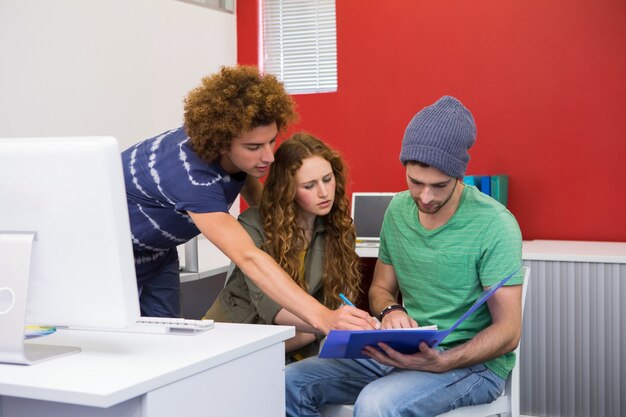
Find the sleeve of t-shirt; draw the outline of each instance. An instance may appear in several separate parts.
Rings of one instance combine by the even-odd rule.
[[[175,178],[169,179],[167,189],[172,195],[172,200],[176,202],[175,206],[177,210],[201,213],[220,212],[228,212],[229,206],[237,197],[245,183],[246,175],[242,173],[224,176],[215,170],[213,166],[208,166],[196,162],[197,168],[191,170],[185,175]]]
[[[508,281],[506,285],[520,285],[523,281],[523,271],[520,269],[522,256],[522,238],[519,226],[513,215],[508,211],[500,211],[493,219],[487,228],[483,236],[479,269],[479,273],[482,286],[487,287],[492,286],[510,274],[517,270],[519,271]]]
[[[392,225],[393,221],[392,219],[396,210],[395,208],[397,204],[394,201],[396,197],[394,197],[390,203],[387,210],[384,215],[383,222],[381,227],[379,248],[378,253],[378,259],[383,263],[388,265],[392,263],[392,261],[389,255],[389,250],[387,242],[387,236],[390,232]]]
[[[237,181],[234,175],[225,176],[216,164],[209,164],[203,160],[185,144],[180,145],[177,140],[175,144],[162,144],[158,149],[154,163],[160,168],[154,173],[150,172],[153,182],[152,191],[155,195],[155,199],[166,205],[172,204],[176,210],[202,213],[213,212],[228,212],[228,195],[237,194],[243,185],[242,181]],[[143,170],[150,170],[150,156],[146,155],[143,165]],[[182,132],[178,132],[178,141],[187,136]],[[235,195],[230,200],[235,200]],[[143,175],[149,175],[146,171]]]
[[[187,197],[187,198],[176,203],[176,209],[182,211],[190,211],[196,213],[228,212],[228,207],[224,191],[220,183],[216,183],[211,186],[204,189],[198,189],[191,198]]]

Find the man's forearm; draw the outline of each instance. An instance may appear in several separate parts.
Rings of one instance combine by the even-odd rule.
[[[519,342],[521,330],[517,330],[512,326],[504,324],[493,324],[480,332],[473,338],[467,342],[441,353],[441,362],[433,372],[445,372],[453,369],[470,366],[485,362],[505,354],[514,350],[517,346]]]
[[[329,310],[300,288],[265,252],[258,251],[255,256],[251,257],[249,262],[243,263],[240,267],[243,271],[263,292],[277,303],[314,328],[323,333],[327,333],[330,329],[325,327],[323,316]]]
[[[384,288],[377,286],[373,284],[370,288],[369,293],[369,301],[371,313],[376,317],[382,310],[390,305],[398,303],[397,294],[393,294],[388,290]]]

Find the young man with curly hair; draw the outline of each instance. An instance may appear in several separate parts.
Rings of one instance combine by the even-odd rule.
[[[222,67],[218,73],[204,78],[200,86],[190,92],[185,101],[184,125],[132,146],[122,154],[142,316],[175,316],[180,315],[179,294],[179,264],[176,247],[202,233],[236,264],[263,292],[321,332],[326,333],[333,328],[370,328],[376,324],[366,311],[346,307],[331,311],[301,289],[269,255],[256,247],[249,235],[227,211],[240,192],[250,206],[258,205],[262,187],[258,179],[267,174],[274,159],[273,153],[278,133],[297,117],[292,100],[274,75],[260,74],[256,67]]]
[[[250,235],[257,246],[272,256],[299,286],[329,308],[337,308],[343,303],[338,294],[344,292],[350,299],[358,298],[361,275],[359,269],[359,258],[355,251],[356,234],[350,215],[349,205],[346,196],[346,167],[340,155],[318,139],[306,133],[296,133],[280,145],[275,154],[275,161],[265,182],[260,206],[250,208],[240,215],[238,221]],[[316,354],[319,349],[319,336],[316,331],[265,295],[239,268],[235,268],[225,287],[204,317],[223,322],[294,325],[298,331],[295,337],[286,341],[286,351],[295,358]]]

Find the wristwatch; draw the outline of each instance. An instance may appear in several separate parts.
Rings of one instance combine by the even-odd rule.
[[[382,322],[383,317],[390,312],[396,310],[401,310],[407,313],[407,311],[404,306],[403,306],[399,304],[391,304],[382,310],[378,315],[378,319]]]

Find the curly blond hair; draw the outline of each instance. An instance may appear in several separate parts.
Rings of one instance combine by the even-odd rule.
[[[259,126],[264,126],[276,122],[279,131],[297,118],[294,101],[286,92],[283,85],[271,74],[260,74],[258,68],[253,66],[236,66],[234,67],[222,67],[218,73],[203,78],[201,85],[189,92],[184,103],[184,118],[186,131],[191,140],[191,147],[201,158],[208,162],[213,162],[219,157],[220,152],[229,148],[232,140]]]
[[[326,218],[324,265],[322,280],[323,286],[323,304],[330,308],[337,308],[342,302],[338,295],[341,291],[355,301],[360,295],[360,284],[361,278],[359,258],[355,251],[356,232],[349,211],[349,205],[345,194],[347,170],[340,155],[318,139],[306,133],[296,133],[279,146],[275,154],[275,159],[264,185],[264,190],[260,206],[260,211],[266,237],[263,247],[294,280],[301,287],[307,291],[307,285],[302,272],[302,259],[298,256],[307,246],[304,229],[298,225],[297,221],[300,208],[295,201],[297,187],[295,177],[305,159],[315,156],[320,156],[329,162],[332,168],[336,183],[334,204]]]

